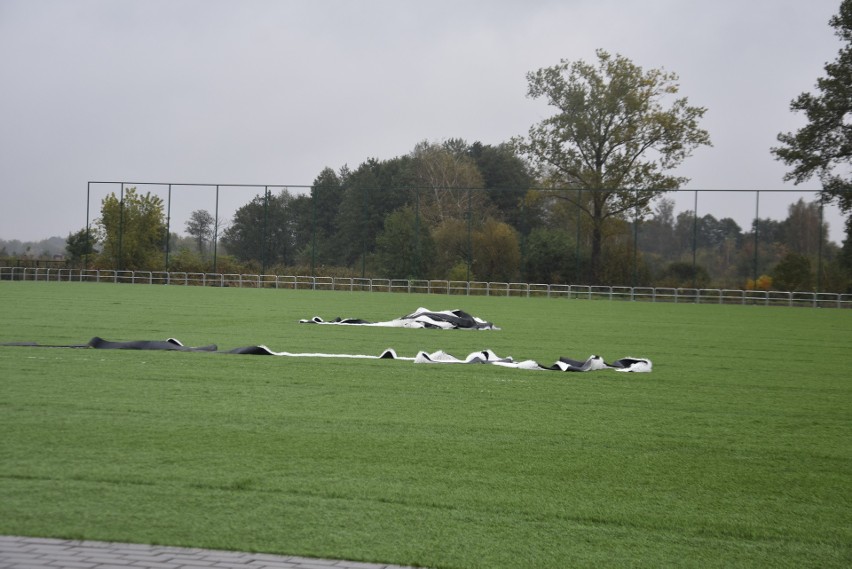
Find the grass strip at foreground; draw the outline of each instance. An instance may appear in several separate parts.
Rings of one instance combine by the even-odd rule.
[[[170,544],[441,567],[694,566],[845,567],[852,561],[852,395],[847,360],[852,338],[852,311],[837,310],[304,291],[249,290],[73,283],[0,283],[0,342],[84,343],[95,334],[111,340],[178,338],[190,346],[217,343],[221,349],[263,343],[274,350],[377,354],[388,346],[405,355],[441,349],[460,356],[481,348],[549,364],[559,356],[651,357],[652,374],[530,372],[484,366],[429,366],[397,361],[297,359],[191,353],[78,350],[0,347],[0,533]],[[422,306],[437,310],[459,307],[503,327],[499,332],[409,330],[299,325],[296,320],[316,315],[388,320]]]

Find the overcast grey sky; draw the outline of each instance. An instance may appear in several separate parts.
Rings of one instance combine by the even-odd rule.
[[[688,189],[763,190],[819,189],[816,181],[798,187],[782,181],[786,168],[769,154],[779,132],[799,129],[805,119],[788,111],[790,100],[803,91],[812,91],[825,63],[835,59],[840,44],[827,20],[838,11],[840,0],[564,0],[560,1],[398,0],[0,0],[0,239],[38,240],[85,228],[87,182],[99,180],[188,183],[309,185],[324,167],[357,166],[370,157],[388,159],[409,153],[420,140],[441,141],[453,137],[495,145],[527,132],[530,126],[553,112],[542,102],[526,98],[526,73],[564,60],[593,60],[596,48],[622,54],[645,68],[664,68],[680,75],[681,94],[708,110],[703,123],[715,146],[698,150],[677,173],[691,178]],[[755,211],[755,194],[713,193],[699,196],[698,215],[731,216],[746,230]],[[183,234],[186,217],[194,209],[215,210],[214,191],[175,187],[172,197],[172,230]],[[789,202],[813,193],[760,195],[760,217],[785,218]],[[227,220],[258,191],[247,189],[220,191],[220,215]],[[119,187],[95,186],[89,216],[98,217],[101,198]],[[843,221],[830,210],[831,237],[840,243]],[[693,209],[692,193],[677,199],[677,210]],[[166,188],[151,189],[165,198]]]

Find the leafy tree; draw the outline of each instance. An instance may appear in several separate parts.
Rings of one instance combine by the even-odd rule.
[[[290,206],[294,199],[287,189],[282,189],[278,195],[267,192],[263,195],[258,195],[249,203],[236,210],[232,223],[223,233],[222,243],[232,255],[241,261],[259,261],[263,270],[274,264],[293,264],[296,254],[294,238],[295,232],[293,212]]]
[[[772,277],[773,286],[778,290],[797,291],[803,291],[810,290],[812,286],[812,275],[810,259],[804,255],[796,253],[788,253],[776,266],[773,272]]]
[[[852,250],[852,180],[849,176],[849,166],[852,162],[852,127],[849,122],[852,111],[852,0],[843,0],[838,14],[830,19],[829,24],[835,29],[835,33],[844,43],[835,61],[824,65],[825,77],[818,78],[816,86],[820,94],[802,93],[790,103],[790,109],[794,112],[804,112],[808,123],[796,132],[780,133],[777,138],[781,145],[770,150],[777,158],[793,168],[783,178],[799,184],[815,176],[822,182],[822,199],[834,201],[847,216],[845,248]]]
[[[377,260],[381,274],[389,278],[423,278],[429,276],[434,254],[434,244],[425,223],[418,223],[415,217],[415,213],[409,205],[391,213],[384,219],[384,230],[378,235],[376,242]]]
[[[103,198],[100,218],[95,222],[101,235],[99,240],[103,245],[101,256],[103,261],[112,267],[123,270],[153,270],[163,266],[162,252],[166,230],[162,199],[149,192],[143,195],[137,193],[135,187],[125,189],[122,200],[113,193]]]
[[[330,168],[325,167],[315,179],[311,187],[311,198],[316,209],[315,213],[316,225],[320,235],[327,236],[332,235],[335,230],[339,206],[344,192],[343,183],[347,174],[345,170],[341,172],[341,177]]]
[[[751,231],[744,233],[742,237],[742,244],[737,253],[738,258],[736,273],[741,277],[754,277],[760,275],[766,276],[770,273],[772,268],[776,265],[786,252],[783,243],[783,225],[781,221],[765,218],[759,218],[752,221]],[[755,251],[755,237],[757,237],[757,251]]]
[[[517,231],[508,224],[492,219],[488,219],[474,230],[465,220],[451,218],[446,220],[433,230],[432,235],[436,246],[435,261],[435,276],[453,274],[452,280],[467,280],[467,273],[488,281],[512,281],[518,276],[521,266],[520,248]],[[465,277],[461,279],[459,267],[464,267]]]
[[[348,175],[343,183],[344,191],[339,208],[338,226],[334,239],[335,245],[333,262],[349,266],[353,265],[360,259],[363,268],[367,256],[374,251],[376,237],[383,230],[385,217],[391,212],[407,204],[410,197],[410,193],[399,191],[400,187],[410,186],[410,158],[404,157],[384,162],[374,159],[370,159]]]
[[[633,286],[644,286],[650,282],[650,270],[643,254],[634,248],[634,240],[628,229],[626,222],[621,222],[621,231],[618,231],[620,225],[616,223],[609,224],[613,231],[613,236],[607,240],[602,252],[602,259],[600,275],[603,282],[629,284]]]
[[[674,227],[674,232],[673,236],[677,244],[677,253],[682,254],[691,252],[693,248],[719,250],[728,244],[740,245],[744,237],[741,229],[737,223],[731,218],[718,219],[710,213],[695,219],[693,210],[687,210],[678,214]],[[775,235],[779,233],[779,222],[767,218],[760,221],[760,231]]]
[[[208,263],[199,252],[191,250],[187,248],[182,248],[176,254],[171,257],[170,261],[169,270],[173,271],[197,273],[207,272],[210,269]]]
[[[718,250],[727,243],[740,244],[742,240],[742,231],[738,224],[731,218],[724,218],[718,219],[713,216],[708,214],[699,220],[698,233],[698,243],[699,247],[705,247]]]
[[[290,216],[292,220],[293,242],[293,246],[297,256],[297,261],[307,265],[311,262],[314,230],[314,219],[313,201],[310,195],[301,194],[295,197],[289,204]]]
[[[339,208],[338,226],[335,238],[334,256],[327,261],[351,267],[359,258],[364,262],[366,253],[372,249],[372,244],[381,227],[371,223],[370,201],[379,191],[379,172],[382,166],[378,159],[369,159],[348,176]]]
[[[474,160],[468,155],[465,142],[458,139],[450,139],[441,145],[424,141],[417,144],[411,154],[414,186],[427,190],[420,198],[420,214],[433,226],[449,219],[464,219],[469,211],[482,220],[487,216],[488,199],[483,191],[471,191],[471,189],[483,189],[483,180]]]
[[[303,256],[321,264],[338,262],[339,247],[335,240],[340,224],[340,206],[346,190],[345,185],[350,173],[347,167],[342,167],[339,174],[330,168],[326,167],[320,173],[313,182],[310,193],[310,210],[305,213],[310,215],[299,223],[302,227],[309,230]],[[305,221],[309,221],[309,225],[305,226]]]
[[[702,288],[707,286],[710,281],[709,275],[705,268],[699,265],[694,265],[688,262],[677,261],[669,264],[666,268],[663,274],[658,280],[658,286],[678,288]]]
[[[97,252],[95,248],[97,241],[96,231],[92,228],[84,228],[76,232],[69,234],[66,243],[66,250],[70,262],[76,265],[81,264],[84,260],[93,255]]]
[[[196,210],[191,213],[189,220],[186,223],[186,232],[193,238],[197,248],[197,252],[203,257],[206,253],[213,238],[215,219],[207,210]]]
[[[687,179],[666,173],[678,166],[699,146],[711,144],[709,134],[697,125],[707,109],[690,106],[686,97],[671,100],[679,91],[676,74],[653,69],[647,72],[624,57],[597,50],[597,66],[580,61],[572,63],[563,59],[559,65],[528,73],[528,96],[534,98],[545,97],[550,105],[556,107],[557,113],[530,128],[528,137],[514,140],[518,150],[528,157],[550,187],[590,190],[565,193],[564,198],[576,204],[592,221],[592,242],[591,261],[593,273],[598,274],[601,255],[604,223],[607,219],[645,211],[652,200],[663,192],[679,188]]]
[[[472,232],[465,220],[450,218],[433,229],[432,234],[436,249],[434,268],[435,276],[447,275],[454,267],[464,266],[466,273],[471,269],[469,261],[471,250]],[[467,280],[467,279],[455,278],[452,280]],[[454,276],[458,276],[457,269]]]
[[[658,201],[651,218],[644,222],[642,228],[642,236],[640,242],[643,250],[664,255],[674,256],[675,234],[674,201],[665,197]]]
[[[746,236],[749,240],[753,239],[756,230],[758,241],[763,244],[779,243],[783,242],[784,236],[784,227],[781,221],[768,218],[757,218],[752,221],[752,232]]]
[[[528,224],[523,218],[525,193],[534,185],[534,178],[527,163],[519,156],[511,144],[506,143],[495,146],[475,142],[467,151],[474,161],[480,173],[490,201],[497,207],[503,219],[525,233],[529,232]]]
[[[489,218],[472,236],[473,256],[472,269],[479,279],[489,282],[508,282],[513,281],[518,278],[520,267],[520,248],[517,231],[506,223]]]
[[[796,202],[790,205],[788,209],[788,217],[782,223],[783,244],[792,252],[808,256],[816,257],[819,253],[821,245],[823,250],[827,249],[827,225],[820,221],[819,202],[805,203],[804,199],[800,199]]]
[[[688,252],[692,252],[694,248],[697,248],[697,241],[698,221],[693,210],[686,210],[681,212],[676,216],[673,235],[674,239],[674,256],[679,256]]]
[[[568,254],[576,250],[575,236],[561,228],[539,227],[532,230],[526,241],[526,253],[524,261],[525,279],[530,282],[543,283],[567,283],[576,278],[575,271],[577,264],[576,254],[573,258]],[[584,264],[588,261],[583,259]]]

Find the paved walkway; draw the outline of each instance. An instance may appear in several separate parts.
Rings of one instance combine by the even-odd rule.
[[[176,569],[180,568],[191,569],[380,569],[404,569],[393,565],[263,554],[148,545],[7,536],[0,536],[0,569]]]

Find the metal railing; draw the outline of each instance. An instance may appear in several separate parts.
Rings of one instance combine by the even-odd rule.
[[[725,289],[647,287],[574,285],[558,284],[432,280],[378,279],[350,277],[320,277],[299,275],[239,274],[149,271],[92,270],[61,268],[26,267],[0,267],[0,281],[120,283],[158,285],[263,288],[302,290],[354,291],[433,294],[500,297],[536,297],[619,301],[640,301],[699,304],[728,304],[838,308],[852,308],[852,294]]]

